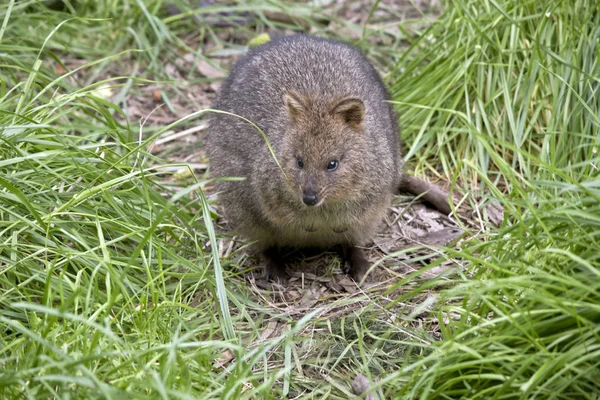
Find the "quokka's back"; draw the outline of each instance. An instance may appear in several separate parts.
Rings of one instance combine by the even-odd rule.
[[[233,228],[252,240],[256,240],[264,255],[268,274],[282,279],[286,274],[277,250],[282,247],[328,247],[340,245],[348,259],[353,277],[360,278],[368,265],[357,246],[363,245],[372,239],[400,182],[401,161],[396,117],[383,84],[374,68],[358,50],[343,43],[309,36],[299,35],[281,38],[255,48],[237,62],[221,89],[213,108],[237,115],[243,118],[221,113],[211,113],[206,143],[212,175],[216,177],[246,177],[245,181],[218,181],[217,188],[226,216]],[[266,136],[273,150],[273,155],[263,135],[248,120],[255,124]]]

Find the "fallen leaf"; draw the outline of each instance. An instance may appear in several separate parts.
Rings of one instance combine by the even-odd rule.
[[[376,236],[373,240],[374,244],[385,254],[389,254],[391,250],[395,247],[398,238],[390,237],[386,237]]]
[[[343,287],[346,291],[347,292],[353,294],[359,291],[359,289],[356,283],[350,278],[346,276],[343,277],[343,278],[337,281],[337,283]]]
[[[196,64],[198,71],[204,76],[210,79],[224,78],[227,75],[221,70],[208,63],[205,59],[199,59]]]
[[[431,245],[443,246],[447,245],[460,237],[464,232],[462,229],[455,227],[445,228],[427,233],[421,236],[416,239],[419,243]]]
[[[227,364],[232,361],[234,357],[233,353],[229,350],[225,350],[218,359],[215,360],[215,367],[220,368],[222,368]]]
[[[57,63],[56,64],[56,71],[57,75],[62,75],[66,73],[67,72],[61,64]]]
[[[300,305],[303,307],[307,308],[311,308],[313,305],[317,303],[320,297],[322,292],[322,288],[314,287],[314,286],[307,289],[304,295],[300,301]]]

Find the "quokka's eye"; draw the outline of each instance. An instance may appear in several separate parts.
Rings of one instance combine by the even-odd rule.
[[[337,169],[339,164],[338,160],[331,160],[328,162],[327,169],[329,172],[333,171]]]
[[[297,167],[300,169],[302,169],[304,165],[304,163],[302,157],[297,157]]]

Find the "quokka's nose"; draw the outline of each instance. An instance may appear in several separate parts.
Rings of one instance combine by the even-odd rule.
[[[314,192],[310,191],[305,191],[303,194],[303,201],[306,205],[310,206],[314,206],[318,202],[318,198],[316,194]]]

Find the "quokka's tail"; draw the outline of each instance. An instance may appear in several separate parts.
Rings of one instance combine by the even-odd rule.
[[[436,186],[412,175],[403,175],[398,190],[400,192],[406,192],[413,195],[418,196],[425,202],[431,205],[437,210],[445,215],[449,215],[452,211],[448,198],[448,194],[440,189]]]

